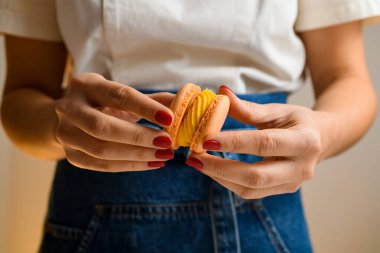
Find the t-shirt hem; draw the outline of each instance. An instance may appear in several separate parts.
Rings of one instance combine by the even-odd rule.
[[[0,33],[40,40],[54,41],[58,42],[63,40],[56,21],[49,18],[45,18],[44,15],[36,16],[32,16],[24,15],[7,10],[0,10]]]
[[[362,20],[363,24],[372,24],[380,22],[380,5],[376,5],[376,3],[367,1],[356,1],[351,3],[343,2],[341,4],[334,7],[332,6],[328,9],[316,9],[304,11],[300,14],[296,23],[295,27],[295,31],[302,32],[332,26],[355,21]]]

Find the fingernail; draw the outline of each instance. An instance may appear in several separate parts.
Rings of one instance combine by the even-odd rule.
[[[162,161],[149,161],[148,164],[149,167],[156,168],[164,167],[165,165],[166,164]]]
[[[223,84],[219,87],[222,88],[226,89],[232,92],[233,94],[233,90],[231,88],[224,84]]]
[[[172,159],[174,156],[173,150],[169,149],[164,149],[166,150],[157,150],[155,153],[155,157],[159,159]]]
[[[153,145],[158,146],[156,147],[166,148],[170,148],[171,146],[171,139],[169,137],[165,136],[160,136],[156,137],[153,141]]]
[[[172,121],[173,120],[171,115],[164,111],[158,111],[155,115],[155,119],[159,122],[163,124],[168,126],[171,125]]]
[[[219,141],[213,140],[208,140],[203,143],[203,148],[207,150],[219,150],[221,147],[221,145]]]
[[[202,170],[203,168],[203,163],[201,161],[194,157],[189,157],[186,161],[185,163],[190,166],[193,167],[198,170]]]

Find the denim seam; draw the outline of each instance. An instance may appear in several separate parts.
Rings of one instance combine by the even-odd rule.
[[[155,218],[187,218],[192,217],[195,219],[197,219],[203,217],[209,217],[209,213],[181,213],[169,215],[170,214],[141,214],[137,213],[135,214],[110,214],[116,218],[123,219],[130,219]]]
[[[209,209],[208,202],[197,202],[193,203],[166,204],[147,204],[137,205],[139,204],[113,205],[99,204],[95,207],[108,215],[114,215],[122,217],[132,217],[136,218],[141,217],[168,217],[189,216],[193,216],[197,217],[204,216],[209,217]]]
[[[239,227],[237,219],[237,215],[232,194],[232,192],[228,190],[228,193],[230,205],[232,213],[235,233],[236,241],[236,247],[237,253],[241,253],[240,236],[239,231]]]
[[[251,205],[246,205],[237,207],[236,209],[237,213],[253,212],[251,211],[254,210],[255,212],[255,210],[264,208],[264,206],[262,205],[252,205],[252,203],[249,204]]]
[[[80,240],[84,234],[84,230],[82,229],[69,227],[52,223],[50,222],[46,222],[44,230],[44,234],[47,234],[52,236],[56,238],[70,240]]]
[[[265,207],[261,208],[258,208],[254,209],[256,214],[258,217],[265,230],[266,230],[270,240],[278,253],[290,253],[290,252],[282,238],[273,221]]]
[[[81,241],[76,251],[76,253],[83,253],[87,252],[89,247],[94,239],[95,235],[97,231],[101,225],[101,217],[98,209],[96,209],[96,211],[92,218],[91,219],[85,231]]]
[[[209,203],[205,201],[203,202],[199,202],[179,203],[173,203],[147,204],[101,204],[97,204],[97,208],[100,209],[120,208],[158,208],[175,207],[173,208],[181,207],[200,206],[204,206],[208,204]]]
[[[213,194],[213,186],[210,187],[209,196],[209,202],[210,218],[212,230],[213,241],[214,249],[214,253],[218,253],[218,245],[216,232],[216,228],[215,219],[212,200]]]
[[[227,189],[228,193],[228,199],[230,204],[233,220],[235,236],[236,245],[236,249],[237,253],[240,253],[241,251],[240,239],[239,228],[237,219],[237,215],[234,201],[233,194],[230,190]],[[221,157],[224,158],[228,158],[228,154],[225,152],[221,152]]]

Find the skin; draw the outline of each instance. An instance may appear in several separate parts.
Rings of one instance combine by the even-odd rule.
[[[360,21],[299,34],[305,45],[316,98],[316,104],[312,110],[301,106],[274,104],[262,105],[240,100],[229,90],[223,87],[219,88],[219,93],[229,96],[231,103],[229,115],[238,121],[257,126],[259,130],[227,131],[214,134],[206,137],[205,142],[212,140],[220,143],[219,151],[259,155],[264,157],[264,161],[254,164],[249,164],[242,162],[225,159],[207,154],[192,154],[193,159],[188,162],[202,172],[245,199],[256,199],[275,194],[292,193],[298,190],[303,181],[312,179],[315,173],[315,168],[318,162],[341,152],[353,145],[367,131],[375,117],[377,109],[377,98],[370,81],[365,60],[361,27]]]
[[[316,97],[316,103],[313,109],[299,106],[274,104],[261,105],[238,99],[232,92],[222,86],[218,92],[229,96],[231,103],[229,115],[239,121],[257,126],[259,130],[227,131],[207,136],[206,141],[211,140],[219,142],[221,151],[260,155],[265,160],[254,165],[204,154],[193,154],[189,157],[198,161],[194,167],[245,199],[254,199],[276,194],[295,192],[304,181],[312,178],[318,162],[345,150],[358,140],[368,129],[376,114],[377,100],[368,75],[364,55],[361,26],[358,21],[346,24],[299,34],[305,45]],[[61,43],[35,41],[7,36],[6,40],[8,68],[6,84],[2,105],[2,123],[11,140],[26,153],[45,159],[61,159],[65,157],[79,167],[108,172],[152,169],[147,166],[147,160],[153,161],[155,152],[160,149],[151,144],[156,136],[168,136],[164,131],[143,129],[135,123],[138,118],[143,117],[161,126],[153,116],[160,110],[172,115],[168,106],[175,95],[166,93],[159,93],[147,96],[126,85],[109,81],[97,74],[85,73],[72,79],[66,92],[60,88],[67,51]],[[50,55],[48,60],[42,55]],[[25,59],[22,63],[16,59]]]
[[[165,159],[155,157],[158,152],[167,148],[155,146],[153,141],[156,137],[163,136],[170,139],[169,135],[163,131],[141,126],[135,123],[139,118],[144,118],[160,126],[165,126],[156,120],[155,116],[158,111],[162,111],[172,117],[172,112],[166,105],[171,102],[174,95],[169,93],[158,93],[147,96],[128,86],[107,80],[100,75],[93,73],[84,73],[72,79],[66,92],[62,90],[61,86],[67,52],[62,43],[47,42],[6,36],[7,68],[7,76],[1,109],[2,123],[10,139],[21,149],[31,155],[44,159],[62,159],[66,157],[71,163],[79,167],[94,170],[111,172],[145,170],[164,166]],[[174,156],[169,149],[169,157]]]

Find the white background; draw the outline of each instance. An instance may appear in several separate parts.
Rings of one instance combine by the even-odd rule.
[[[379,112],[377,120],[367,135],[353,148],[342,155],[321,163],[318,167],[315,179],[304,184],[303,191],[305,207],[315,252],[319,253],[332,252],[337,253],[380,252],[380,116]],[[22,253],[31,252],[36,252],[40,239],[42,228],[53,171],[54,163],[46,161],[39,161],[23,154],[11,145],[0,127],[0,252]],[[380,94],[380,26],[373,26],[365,29],[367,59],[373,82],[378,94]],[[291,97],[291,103],[295,103],[309,106],[313,105],[313,97],[310,85]],[[4,41],[0,40],[0,86],[2,90],[5,68],[3,46]]]

